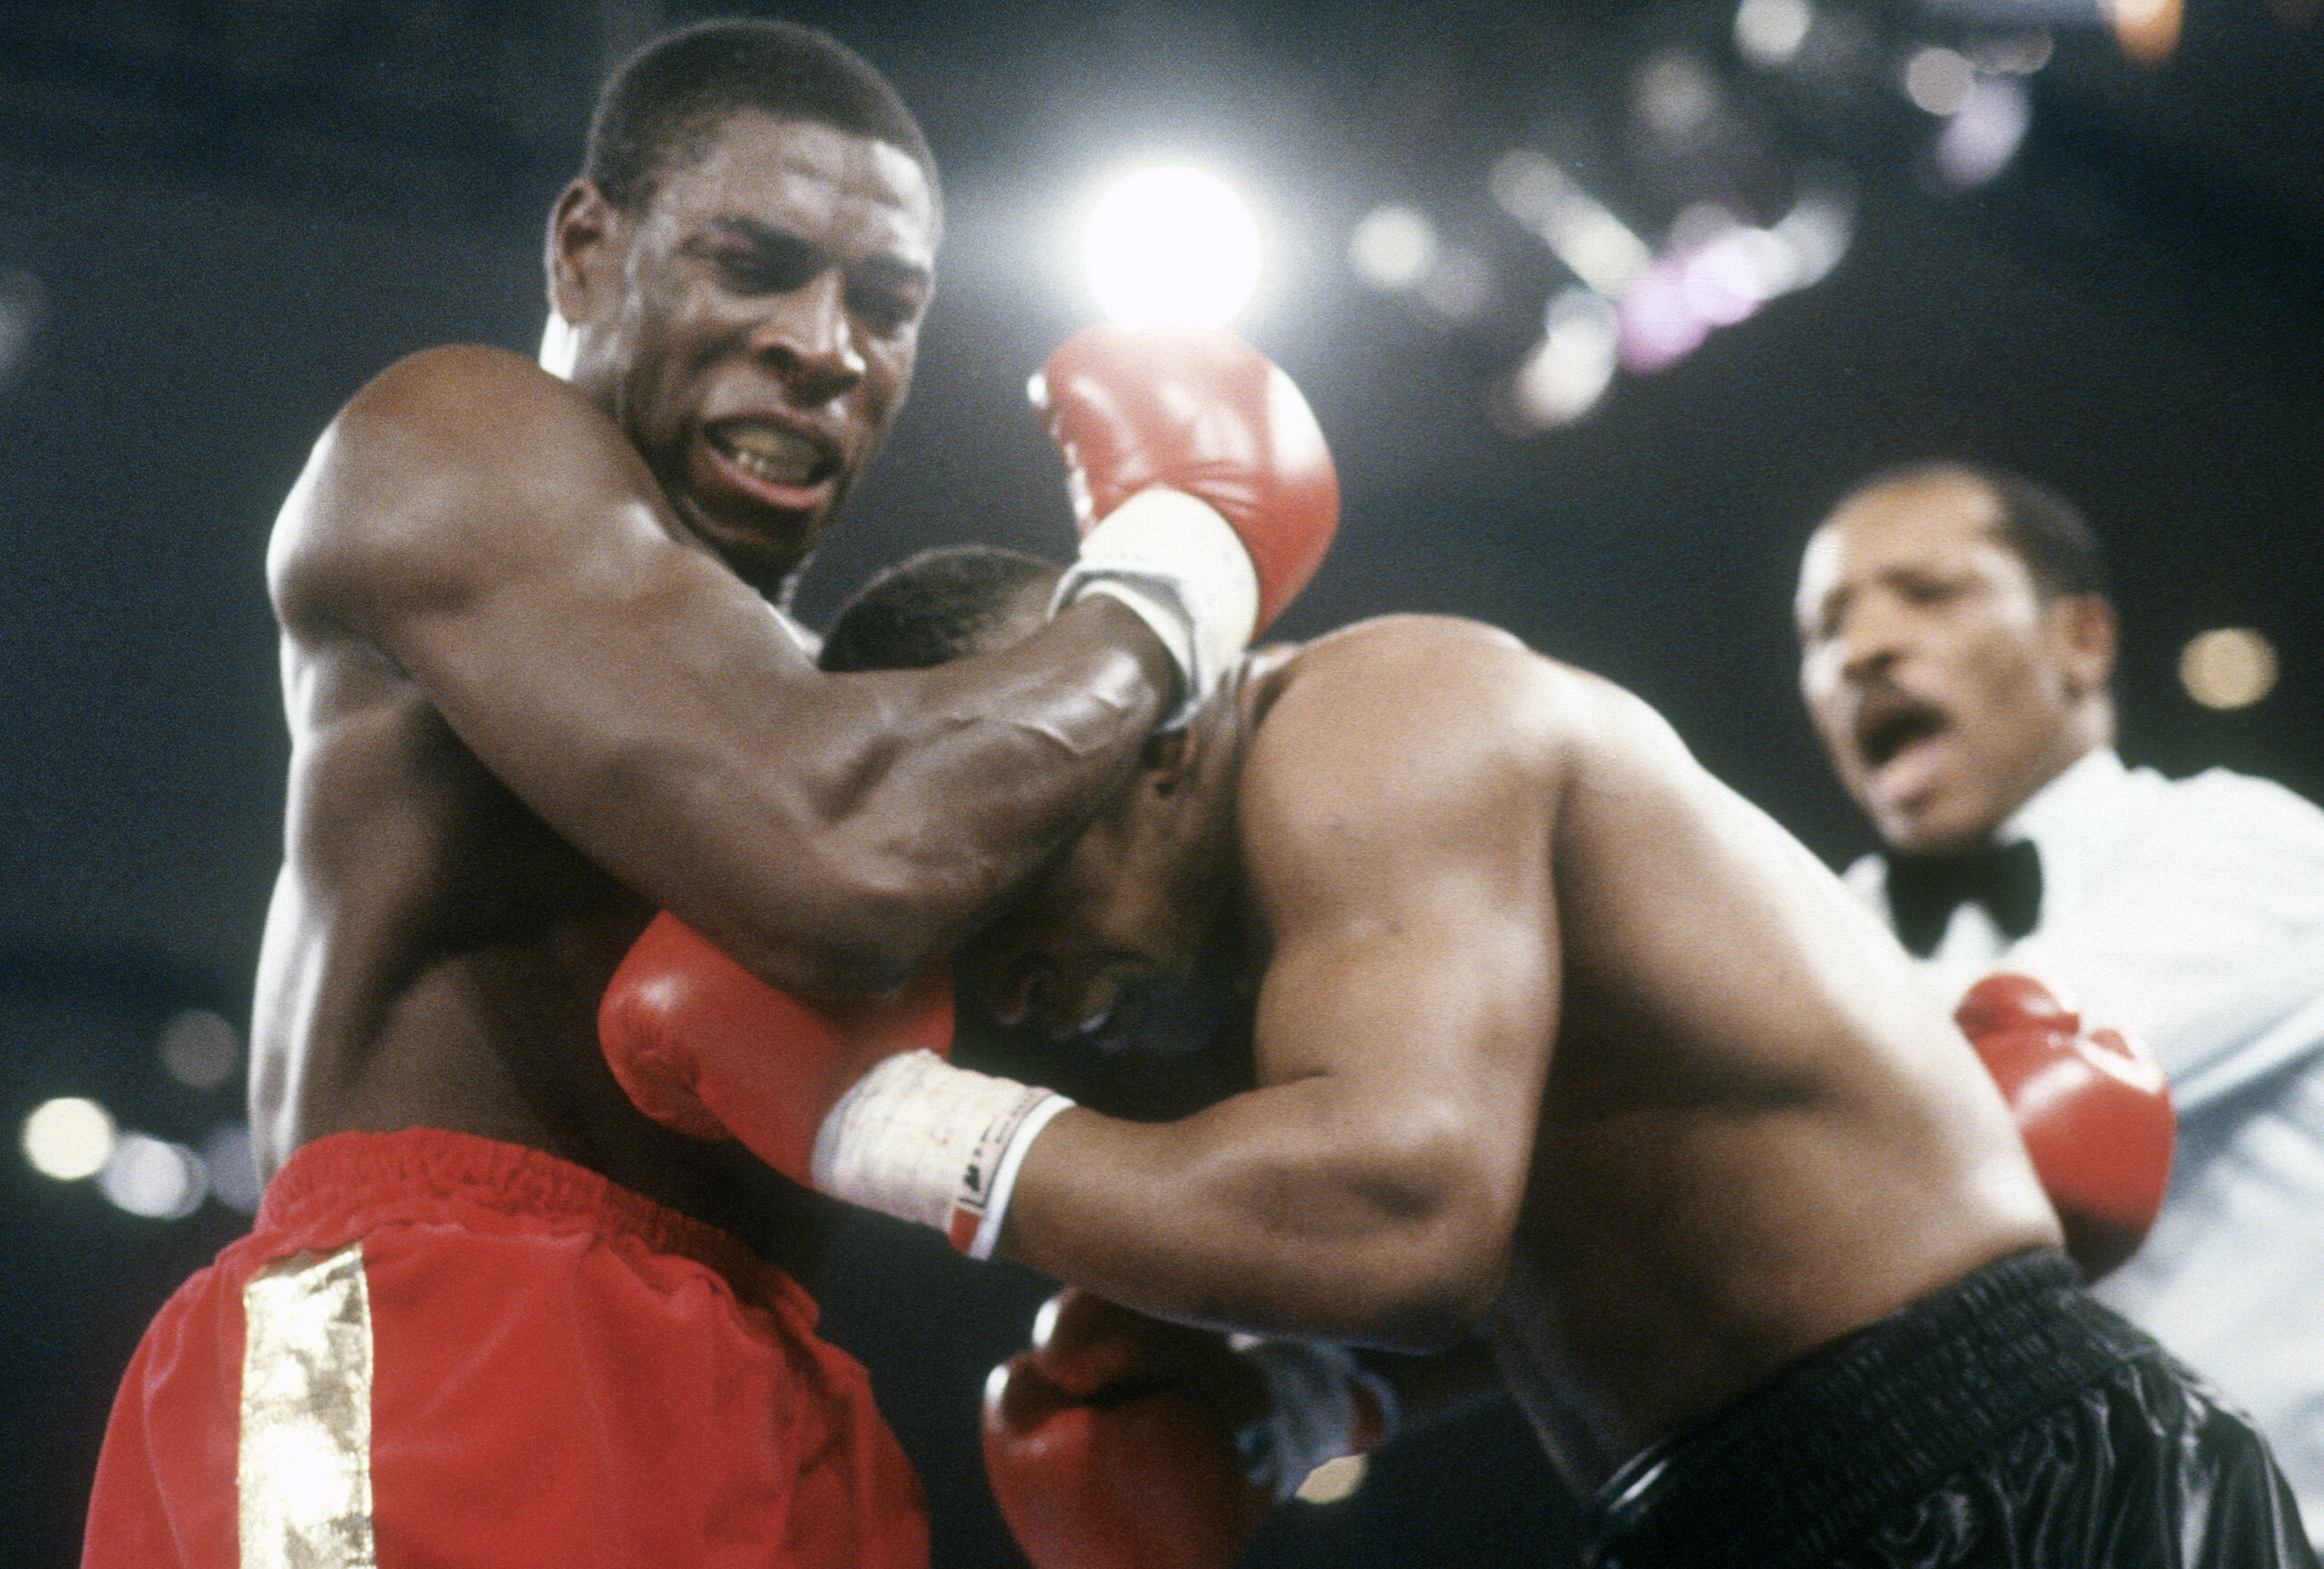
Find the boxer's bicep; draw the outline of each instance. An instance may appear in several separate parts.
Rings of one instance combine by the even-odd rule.
[[[1489,681],[1509,664],[1505,648],[1456,634],[1451,654],[1433,649],[1426,684],[1406,672],[1358,667],[1363,705],[1279,703],[1244,773],[1240,823],[1249,877],[1270,942],[1255,1038],[1261,1078],[1280,1081],[1319,1071],[1436,1083],[1445,1095],[1504,1102],[1511,1085],[1539,1085],[1556,1029],[1560,932],[1552,873],[1553,784],[1531,750],[1512,746],[1495,718],[1461,719],[1462,680]],[[1530,1120],[1533,1095],[1520,1097]]]
[[[520,362],[472,351],[442,351],[398,365],[356,397],[322,439],[278,527],[272,576],[286,627],[368,640],[392,662],[485,766],[564,834],[615,872],[656,891],[655,839],[676,854],[700,854],[723,775],[772,772],[786,715],[813,669],[805,649],[755,593],[681,533],[636,455],[595,409]],[[722,793],[731,812],[762,792],[737,783]]]
[[[1029,646],[947,670],[824,677],[785,618],[675,523],[650,475],[615,428],[566,387],[512,357],[471,350],[437,351],[388,371],[334,422],[286,508],[270,568],[292,640],[365,640],[393,662],[474,756],[565,839],[624,883],[683,917],[766,980],[815,990],[872,990],[909,978],[964,933],[995,893],[1039,861],[1135,755],[1138,671],[1118,640],[1065,617]]]
[[[1380,704],[1359,742],[1315,740],[1297,769],[1260,773],[1246,807],[1252,876],[1272,940],[1253,1025],[1256,1067],[1262,1084],[1288,1090],[1283,1118],[1310,1117],[1326,1150],[1317,1179],[1339,1185],[1349,1215],[1374,1205],[1384,1237],[1407,1227],[1445,1273],[1481,1285],[1498,1268],[1522,1199],[1558,1021],[1559,937],[1550,868],[1550,824],[1537,773],[1443,724],[1406,718]]]
[[[1370,1169],[1386,1194],[1403,1189],[1405,1205],[1464,1209],[1469,1224],[1494,1230],[1513,1220],[1530,1159],[1556,1023],[1558,992],[1553,925],[1531,898],[1520,896],[1498,869],[1418,863],[1397,866],[1393,859],[1374,863],[1378,884],[1320,894],[1311,884],[1299,914],[1279,933],[1255,1014],[1254,1053],[1263,1084],[1311,1082],[1329,1094],[1335,1123],[1351,1133],[1344,1169]]]

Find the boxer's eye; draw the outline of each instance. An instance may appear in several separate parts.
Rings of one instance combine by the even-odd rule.
[[[846,295],[848,308],[881,336],[894,336],[917,319],[926,302],[926,288],[907,278],[872,277],[849,280]]]
[[[722,252],[714,257],[732,287],[741,293],[790,293],[809,284],[822,269],[823,259],[813,248],[801,244],[776,248],[761,246]]]
[[[807,240],[760,223],[738,218],[715,222],[711,230],[686,248],[714,265],[725,286],[745,294],[784,293],[803,288],[832,263],[823,250]]]

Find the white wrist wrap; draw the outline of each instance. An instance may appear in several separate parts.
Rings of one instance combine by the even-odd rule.
[[[1168,647],[1182,674],[1186,700],[1164,726],[1182,725],[1214,689],[1256,631],[1259,597],[1257,572],[1238,535],[1218,512],[1186,492],[1158,487],[1139,492],[1114,509],[1083,537],[1077,560],[1065,573],[1051,601],[1051,614],[1090,592],[1108,593],[1141,617]]]
[[[1395,1396],[1384,1379],[1363,1367],[1349,1349],[1331,1344],[1237,1335],[1229,1345],[1262,1374],[1269,1393],[1269,1410],[1237,1432],[1236,1442],[1249,1482],[1270,1490],[1278,1504],[1295,1493],[1310,1473],[1326,1461],[1374,1446],[1393,1430],[1398,1416]]]
[[[811,1172],[818,1190],[852,1204],[944,1231],[956,1248],[978,1259],[989,1258],[997,1243],[1006,1206],[1026,1150],[1049,1120],[1074,1102],[1051,1091],[954,1067],[925,1050],[889,1057],[869,1071],[828,1113],[818,1130]]]

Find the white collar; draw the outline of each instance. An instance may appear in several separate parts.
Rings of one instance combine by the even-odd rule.
[[[2043,855],[2045,890],[2054,891],[2075,886],[2117,835],[2135,793],[2128,789],[2132,775],[2114,747],[2102,746],[2092,748],[2042,786],[2000,825],[1993,837],[1998,844],[2031,839]]]

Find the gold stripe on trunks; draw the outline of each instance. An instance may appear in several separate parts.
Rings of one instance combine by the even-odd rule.
[[[246,1325],[238,1460],[241,1569],[376,1569],[369,1465],[374,1339],[359,1242],[326,1255],[301,1253],[252,1276],[242,1289]]]

